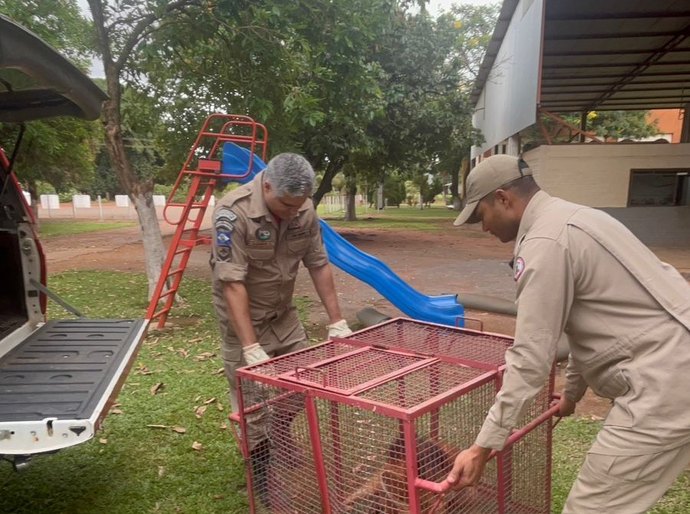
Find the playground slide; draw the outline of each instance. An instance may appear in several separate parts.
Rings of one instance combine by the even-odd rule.
[[[422,294],[405,282],[382,261],[358,249],[338,234],[325,222],[321,219],[321,225],[323,240],[327,250],[330,262],[354,277],[368,284],[409,317],[419,320],[453,326],[463,326],[462,317],[465,309],[457,301],[456,295],[428,296]]]
[[[464,315],[464,308],[457,300],[457,295],[426,296],[420,293],[404,281],[382,261],[358,249],[338,234],[325,222],[321,220],[323,240],[331,262],[347,273],[371,286],[406,315],[414,319],[453,326],[463,326],[462,319]],[[252,173],[246,176],[250,154],[248,150],[233,143],[225,143],[223,151],[223,173],[231,178],[241,176],[244,183],[258,173],[267,166],[254,154],[252,161]]]

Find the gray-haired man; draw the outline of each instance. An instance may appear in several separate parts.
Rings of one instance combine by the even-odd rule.
[[[254,365],[273,357],[286,354],[306,347],[307,338],[292,301],[296,276],[300,261],[306,267],[329,317],[328,337],[344,337],[352,333],[342,317],[336,294],[332,271],[322,242],[318,218],[310,198],[314,184],[314,172],[307,160],[297,154],[283,153],[270,160],[266,168],[249,183],[229,193],[220,200],[214,211],[211,265],[213,272],[213,302],[219,320],[222,338],[222,357],[230,388],[230,396],[234,412],[238,409],[235,375],[238,368],[247,365]],[[273,436],[260,415],[248,428],[247,438],[250,452],[267,452],[268,438]],[[254,469],[255,483],[260,490],[265,486],[265,469]]]

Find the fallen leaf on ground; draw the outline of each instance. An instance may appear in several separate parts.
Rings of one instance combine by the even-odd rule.
[[[112,408],[110,412],[112,414],[123,414],[123,412],[122,410],[117,408]]]
[[[203,402],[205,406],[206,405],[207,405],[216,401],[216,397],[212,398]]]
[[[205,406],[200,406],[196,408],[195,412],[195,416],[200,419],[205,413],[207,406],[203,405]]]
[[[178,426],[174,426],[173,428],[172,426],[172,430],[177,433],[182,434],[186,433],[186,428]]]
[[[99,441],[100,444],[107,444],[108,441],[107,438],[100,438]]]
[[[167,425],[151,424],[145,426],[149,428],[163,429],[167,429],[168,427]]]
[[[201,451],[203,448],[203,444],[196,441],[192,443],[192,449],[193,449],[197,451]]]
[[[161,391],[164,386],[164,384],[162,383],[157,383],[150,388],[150,391],[151,395],[155,395],[159,392]]]

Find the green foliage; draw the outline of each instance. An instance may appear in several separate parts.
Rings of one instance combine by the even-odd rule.
[[[595,132],[597,135],[606,138],[624,138],[639,139],[649,137],[658,134],[658,128],[656,122],[650,123],[647,122],[648,111],[599,111],[590,113],[588,126],[588,130]]]
[[[38,181],[49,183],[59,192],[74,188],[81,190],[87,189],[94,177],[94,152],[99,130],[97,122],[89,122],[72,118],[54,118],[46,120],[27,123],[26,128],[15,163],[14,169],[21,181],[32,185]],[[18,134],[18,126],[6,123],[0,125],[0,145],[9,150],[13,148]]]
[[[94,178],[94,156],[100,133],[98,123],[70,118],[57,118],[42,121],[35,121],[27,124],[20,151],[15,164],[15,170],[22,181],[33,186],[29,188],[35,191],[35,184],[39,181],[50,183],[59,193],[71,189],[85,190]],[[90,37],[90,23],[82,16],[76,0],[66,0],[58,2],[48,2],[37,0],[0,0],[0,11],[35,33],[84,70],[88,69],[92,49]],[[10,153],[14,147],[18,132],[18,125],[6,123],[0,125],[0,145]]]
[[[425,176],[423,181],[421,183],[421,194],[422,202],[426,205],[433,203],[437,195],[441,194],[443,190],[443,182],[439,176],[430,177]],[[429,183],[429,177],[431,180]]]
[[[462,158],[469,153],[469,147],[481,137],[471,127],[471,108],[468,95],[473,78],[470,72],[473,65],[467,55],[482,55],[491,33],[496,13],[495,8],[462,6],[434,21],[424,12],[417,15],[402,13],[397,17],[392,30],[381,38],[375,56],[384,73],[381,87],[386,103],[385,114],[372,120],[367,129],[371,139],[376,143],[375,150],[361,158],[368,164],[360,166],[373,180],[393,169],[403,170],[410,179],[424,173],[451,175],[458,172]],[[464,22],[459,28],[455,22],[460,17]],[[482,37],[476,36],[483,30],[488,34]],[[473,50],[467,48],[471,43]]]
[[[470,144],[479,137],[471,127],[468,93],[473,77],[471,71],[481,57],[496,14],[495,8],[461,6],[434,20],[424,11],[414,15],[410,9],[412,2],[395,0],[334,0],[305,3],[275,0],[166,3],[150,0],[139,2],[113,2],[91,0],[92,6],[102,6],[110,51],[122,89],[109,91],[117,103],[121,92],[121,124],[127,156],[139,182],[173,181],[204,118],[213,111],[249,114],[270,128],[272,153],[289,150],[303,153],[323,176],[315,200],[331,188],[332,178],[350,161],[358,183],[377,183],[392,170],[421,170],[426,173],[455,174]],[[121,193],[127,181],[117,184],[109,173],[108,160],[100,156],[98,170],[88,189],[91,194]]]
[[[648,123],[648,111],[594,111],[587,114],[587,132],[592,132],[599,137],[605,140],[631,139],[635,140],[647,138],[658,134],[658,127],[655,119],[652,123]],[[578,135],[570,128],[549,117],[544,115],[541,120],[554,143],[567,143],[579,141]],[[542,132],[536,125],[524,130],[521,135],[524,144],[536,145],[547,143]],[[572,127],[580,128],[580,115],[566,113],[559,116]]]
[[[384,189],[384,197],[388,206],[394,206],[399,207],[406,199],[407,194],[405,181],[396,173],[391,173],[385,176],[383,191]]]

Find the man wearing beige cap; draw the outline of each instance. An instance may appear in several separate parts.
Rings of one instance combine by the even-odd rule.
[[[564,201],[541,191],[525,161],[515,157],[499,155],[484,159],[467,177],[467,202],[454,225],[477,222],[503,242],[515,241],[513,270],[517,288],[517,320],[514,346],[507,351],[503,385],[473,445],[459,454],[447,479],[460,488],[478,483],[491,449],[502,449],[509,434],[545,382],[553,363],[558,339],[566,332],[571,345],[565,385],[559,404],[561,417],[572,414],[587,387],[612,401],[612,407],[572,487],[563,511],[569,513],[642,513],[651,507],[666,491],[690,460],[690,286],[674,268],[658,260],[656,256],[619,222],[601,211]]]

